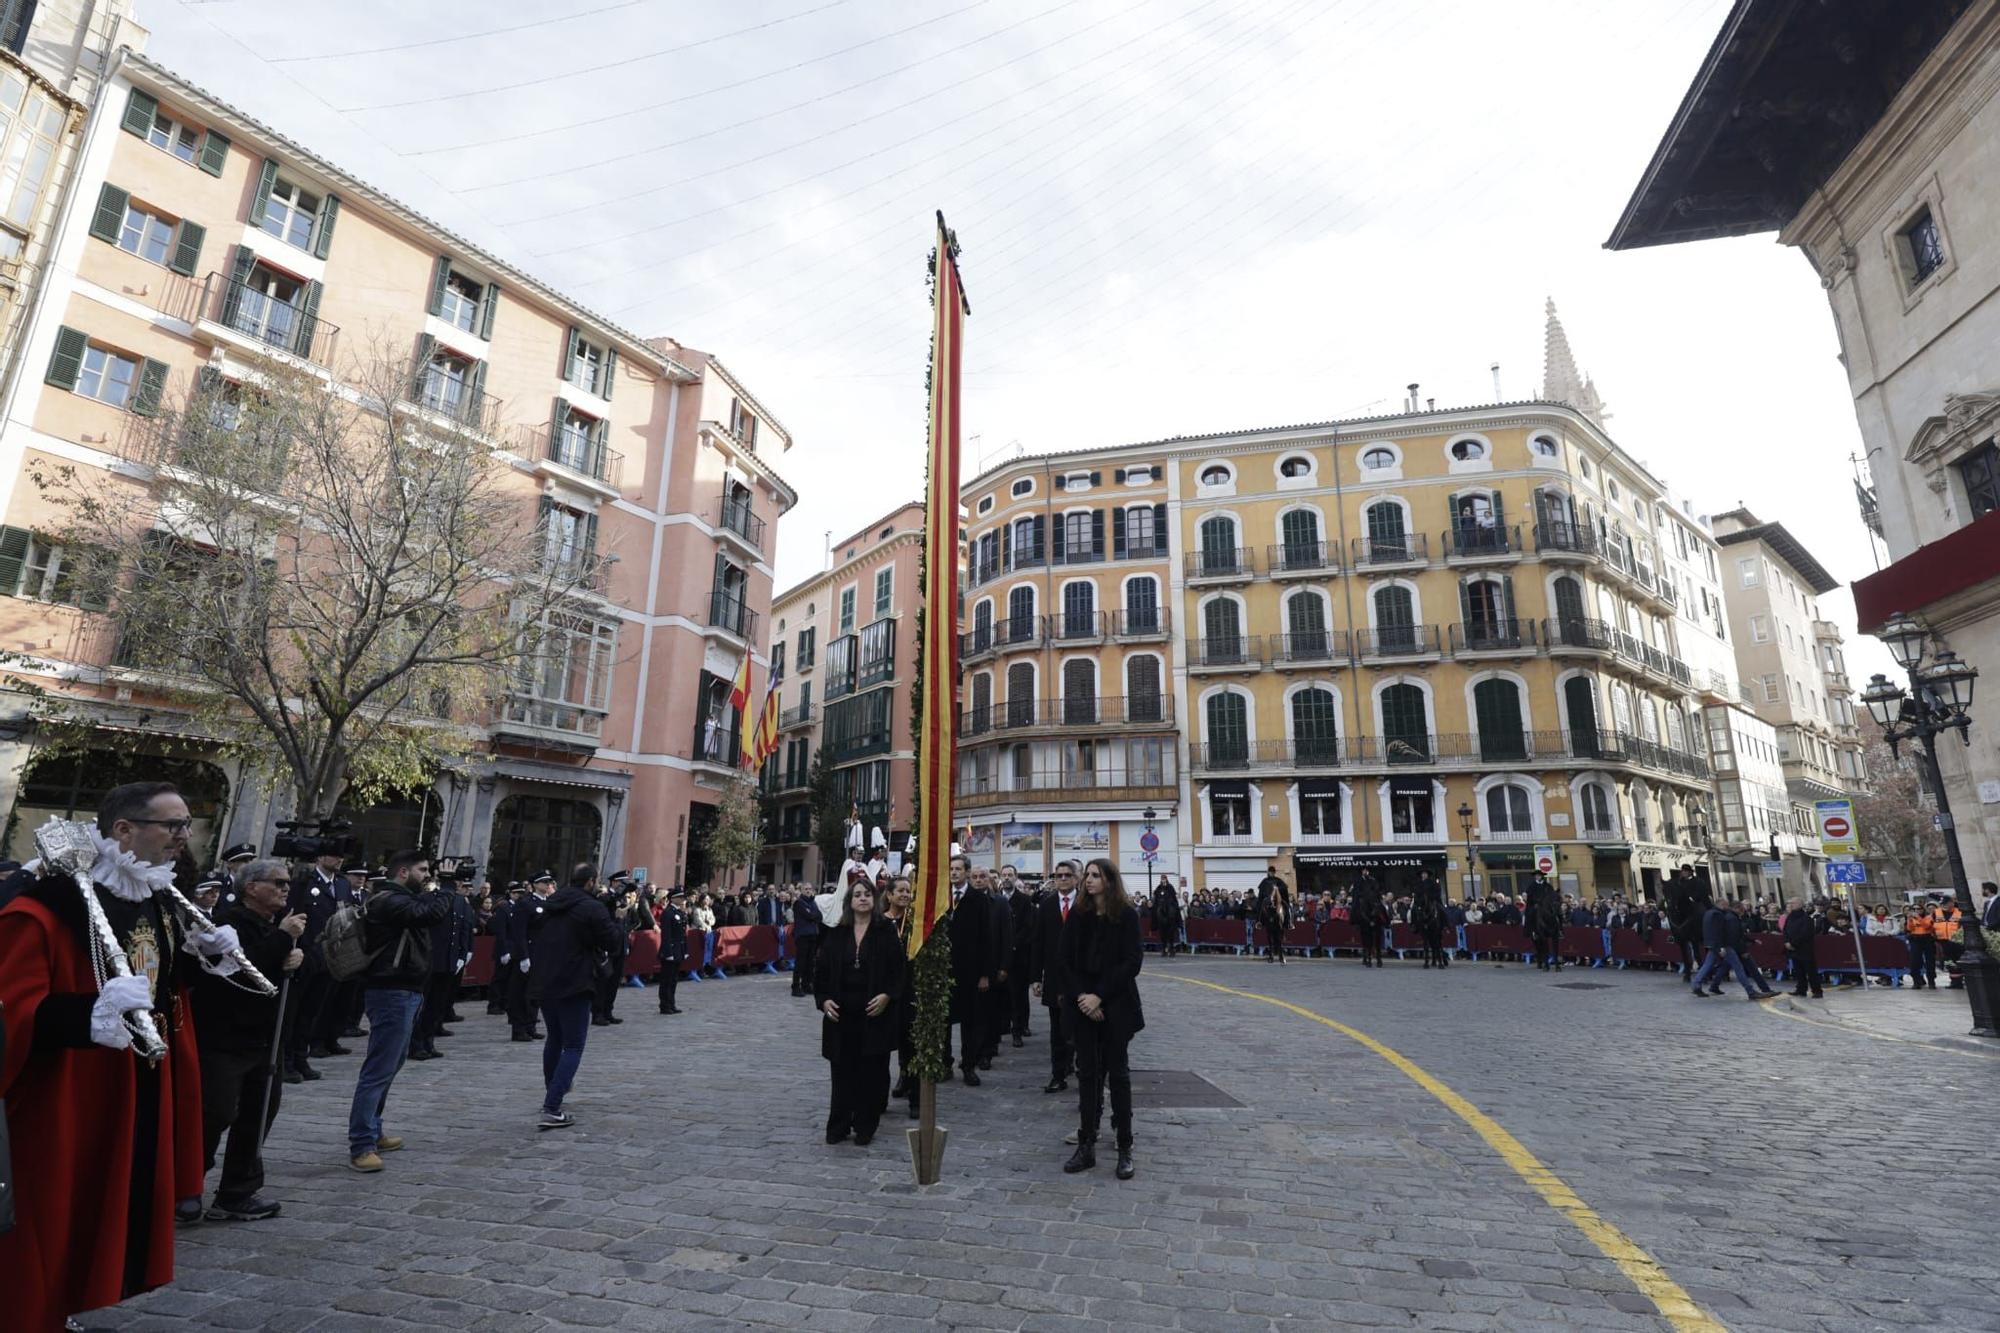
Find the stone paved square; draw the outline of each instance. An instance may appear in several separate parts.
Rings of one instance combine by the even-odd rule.
[[[2000,1277],[1986,1253],[1991,1220],[1945,1150],[1988,1102],[2000,1061],[1968,1049],[1922,1047],[1768,1013],[1736,1000],[1693,1001],[1665,974],[1456,965],[1440,975],[1413,966],[1153,958],[1142,977],[1149,1026],[1133,1046],[1141,1068],[1190,1071],[1244,1104],[1239,1108],[1140,1109],[1137,1179],[1061,1174],[1074,1096],[1047,1097],[1042,1011],[1026,1050],[1005,1048],[982,1089],[940,1089],[941,1119],[953,1132],[941,1185],[913,1187],[897,1111],[868,1149],[820,1141],[827,1078],[810,1006],[769,975],[681,987],[682,1017],[658,1017],[651,991],[621,997],[622,1026],[594,1030],[572,1105],[578,1128],[538,1136],[539,1048],[508,1043],[505,1024],[471,1001],[442,1061],[405,1067],[387,1121],[410,1142],[377,1177],[347,1171],[341,1132],[358,1056],[324,1061],[325,1081],[290,1090],[270,1148],[270,1188],[285,1214],[262,1224],[205,1224],[183,1232],[175,1286],[85,1320],[90,1327],[169,1330],[702,1328],[1108,1330],[1672,1328],[1651,1299],[1571,1221],[1551,1207],[1455,1111],[1350,1037],[1274,1005],[1187,983],[1194,979],[1273,997],[1353,1027],[1401,1053],[1494,1120],[1723,1326],[1743,1330],[2000,1328]],[[1851,997],[1940,1016],[1964,1002],[1950,991]],[[1898,1135],[1923,1128],[1933,1148],[1915,1155],[1894,1147]]]

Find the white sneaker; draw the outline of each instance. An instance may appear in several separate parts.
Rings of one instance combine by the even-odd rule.
[[[574,1126],[575,1120],[566,1110],[553,1113],[544,1111],[540,1116],[537,1125],[538,1132]]]

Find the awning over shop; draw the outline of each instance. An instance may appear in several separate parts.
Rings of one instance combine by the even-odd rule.
[[[1349,866],[1359,868],[1404,868],[1442,870],[1447,850],[1441,847],[1390,847],[1386,848],[1357,848],[1339,851],[1302,849],[1294,852],[1293,861],[1300,865],[1325,866]]]
[[[1415,795],[1428,796],[1433,794],[1433,779],[1427,775],[1393,774],[1390,779],[1390,790],[1392,795]]]

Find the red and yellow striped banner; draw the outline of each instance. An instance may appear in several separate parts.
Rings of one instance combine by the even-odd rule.
[[[957,586],[960,527],[959,511],[962,336],[968,307],[953,253],[953,241],[940,211],[937,224],[925,552],[926,584],[922,660],[924,665],[917,770],[922,812],[917,835],[917,881],[909,953],[913,958],[950,902],[949,851],[952,844],[958,682]]]

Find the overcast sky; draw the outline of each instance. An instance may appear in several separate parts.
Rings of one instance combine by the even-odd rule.
[[[1494,361],[1507,399],[1539,390],[1545,297],[1558,303],[1574,349],[1610,405],[1613,437],[1707,513],[1745,504],[1791,530],[1843,581],[1876,568],[1853,502],[1849,456],[1861,447],[1824,297],[1805,259],[1768,236],[1619,254],[1600,248],[1728,8],[1727,0],[786,0],[719,3],[345,0],[307,10],[274,0],[137,0],[160,61],[629,327],[714,351],[744,376],[797,440],[777,465],[802,497],[778,528],[781,587],[818,569],[824,541],[921,492],[927,311],[922,280],[935,208],[958,230],[973,315],[967,329],[967,476],[1004,456],[1393,411],[1411,380],[1442,407],[1491,401]],[[1856,681],[1888,664],[1873,640],[1857,644],[1845,589],[1821,603],[1847,630]]]

